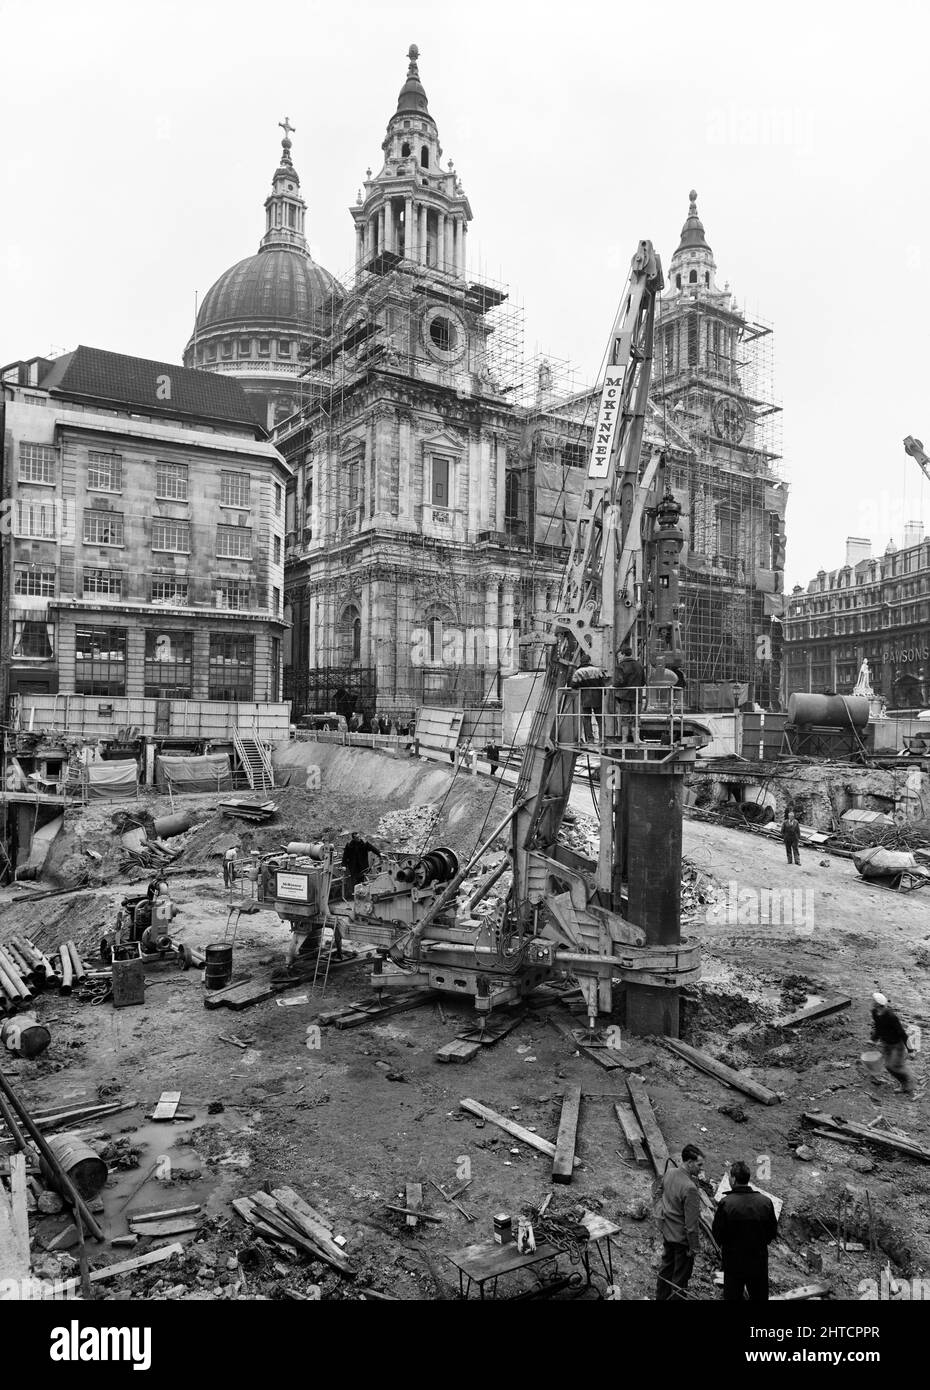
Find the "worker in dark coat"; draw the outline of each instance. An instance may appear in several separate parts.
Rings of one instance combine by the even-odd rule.
[[[646,674],[642,663],[633,655],[631,644],[626,641],[621,647],[615,670],[614,684],[616,691],[616,711],[620,718],[619,723],[621,741],[626,741],[628,735],[631,742],[634,737],[634,728],[633,717],[636,713],[637,699],[637,691],[646,686]],[[644,711],[641,705],[640,712]]]
[[[788,863],[800,864],[799,852],[800,834],[800,826],[792,809],[788,808],[785,813],[782,828],[782,837],[785,845]]]
[[[681,1152],[682,1166],[667,1168],[662,1180],[659,1222],[663,1245],[663,1257],[658,1274],[656,1301],[683,1301],[700,1246],[700,1194],[694,1180],[703,1170],[703,1154],[696,1146],[688,1144]]]
[[[353,832],[343,851],[341,863],[346,875],[347,896],[354,896],[355,889],[362,882],[369,867],[369,855],[374,853],[380,861],[381,852],[376,846],[361,838],[357,832]]]
[[[730,1191],[724,1194],[717,1206],[712,1226],[712,1234],[721,1251],[724,1277],[723,1301],[742,1301],[745,1289],[751,1302],[769,1301],[768,1268],[768,1246],[777,1237],[777,1220],[772,1199],[750,1187],[750,1170],[744,1162],[736,1161],[730,1168]]]
[[[885,994],[877,992],[872,995],[873,1003],[871,1012],[872,1024],[871,1039],[879,1043],[884,1058],[885,1068],[900,1084],[901,1094],[914,1095],[914,1081],[908,1062],[911,1047],[907,1032],[896,1013],[889,1006]]]
[[[602,712],[603,690],[609,679],[608,672],[602,668],[593,666],[583,666],[576,669],[572,675],[571,685],[580,691],[581,727],[581,742],[596,742],[598,737],[595,721],[595,712]]]

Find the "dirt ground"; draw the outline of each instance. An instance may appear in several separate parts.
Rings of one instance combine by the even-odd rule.
[[[86,1133],[129,1139],[138,1166],[111,1172],[101,1217],[108,1238],[126,1232],[130,1212],[201,1202],[204,1222],[173,1261],[97,1287],[99,1297],[286,1298],[297,1295],[355,1299],[366,1286],[407,1300],[457,1297],[457,1275],[445,1255],[491,1235],[492,1215],[538,1205],[550,1192],[555,1213],[585,1206],[619,1224],[613,1243],[614,1284],[623,1300],[653,1297],[658,1240],[650,1209],[651,1173],[632,1165],[611,1102],[626,1098],[623,1070],[603,1071],[547,1020],[578,1024],[562,1005],[536,1008],[516,1030],[463,1066],[439,1064],[434,1056],[472,1017],[463,1002],[443,1000],[360,1029],[313,1028],[321,1015],[368,996],[369,965],[357,961],[331,976],[324,993],[305,984],[239,1013],[205,1009],[200,973],[163,966],[150,970],[145,1004],[120,1010],[58,996],[40,998],[37,1013],[53,1033],[50,1050],[34,1062],[4,1058],[4,1070],[30,1106],[46,1109],[115,1097],[133,1105]],[[704,939],[703,979],[682,1000],[683,1036],[780,1093],[782,1104],[766,1107],[726,1089],[650,1039],[630,1046],[672,1153],[691,1140],[706,1152],[706,1175],[715,1186],[729,1160],[747,1159],[760,1187],[784,1200],[780,1239],[771,1259],[773,1294],[824,1277],[837,1297],[860,1297],[861,1282],[878,1274],[864,1226],[857,1227],[864,1253],[836,1250],[837,1201],[848,1186],[860,1217],[870,1199],[882,1263],[907,1276],[930,1269],[930,1166],[813,1136],[799,1123],[802,1110],[817,1109],[868,1124],[879,1115],[925,1146],[930,1144],[923,1053],[917,1057],[918,1097],[911,1101],[869,1081],[858,1060],[867,1042],[870,993],[881,988],[906,1019],[927,1027],[930,924],[926,898],[869,887],[847,861],[807,850],[799,869],[786,866],[781,845],[737,830],[689,820],[684,852],[717,891],[717,908],[694,907],[685,930]],[[257,1240],[230,1205],[232,1198],[286,1183],[329,1217],[357,1272],[354,1281]],[[219,872],[223,826],[189,871],[183,863],[170,877],[182,940],[198,949],[223,939],[229,911]],[[0,907],[0,935],[44,930],[49,945],[66,931],[89,947],[128,884],[112,880],[92,893],[28,904]],[[564,1083],[575,1081],[584,1089],[578,1148],[582,1164],[569,1185],[553,1187],[549,1159],[459,1110],[468,1096],[554,1141]],[[234,976],[259,975],[281,963],[288,933],[273,911],[241,917],[235,940]],[[803,893],[803,928],[727,922],[726,904],[735,891],[788,887]],[[354,827],[358,804],[321,812],[319,829],[366,829],[383,810],[435,798],[436,785],[389,790],[381,808],[365,789],[370,818]],[[787,1034],[768,1025],[782,1013],[839,993],[853,997],[850,1009]],[[424,1209],[441,1220],[411,1232],[384,1204],[401,1203],[407,1181],[423,1183]],[[487,815],[490,782],[476,780],[456,832],[462,849]],[[192,1119],[157,1126],[144,1118],[163,1090],[178,1090]],[[699,1299],[715,1299],[713,1255],[706,1251],[699,1259],[690,1290]],[[91,1264],[109,1263],[163,1242],[142,1242],[132,1251],[91,1244]],[[473,1179],[460,1199],[475,1223],[444,1202],[429,1180],[452,1190]],[[151,1177],[131,1195],[162,1154],[170,1157],[173,1181]],[[64,1226],[63,1218],[42,1218],[35,1251]],[[44,1257],[46,1270],[72,1272],[70,1256]],[[524,1274],[500,1294],[531,1286]],[[247,1049],[222,1041],[221,1034],[239,1035]],[[493,818],[507,809],[498,794]],[[577,810],[591,809],[579,791]]]

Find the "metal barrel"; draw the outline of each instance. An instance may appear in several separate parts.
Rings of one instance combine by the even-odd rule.
[[[45,1136],[49,1148],[79,1194],[86,1199],[92,1199],[102,1191],[108,1176],[107,1165],[91,1147],[72,1133]],[[60,1190],[57,1176],[43,1156],[40,1162],[40,1169],[45,1180]]]
[[[226,986],[231,979],[233,959],[233,945],[224,943],[216,943],[205,946],[204,987],[209,990],[217,990]]]

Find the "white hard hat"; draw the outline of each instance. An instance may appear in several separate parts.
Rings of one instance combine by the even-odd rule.
[[[879,992],[874,992],[872,996],[874,1003],[880,1006],[887,1006],[888,1002],[887,997],[883,994]]]

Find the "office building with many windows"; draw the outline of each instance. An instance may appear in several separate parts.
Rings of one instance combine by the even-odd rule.
[[[54,360],[34,359],[3,368],[3,623],[0,655],[6,694],[69,694],[100,698],[133,697],[159,701],[275,702],[281,699],[284,500],[290,470],[257,422],[249,400],[235,379],[81,347]]]

